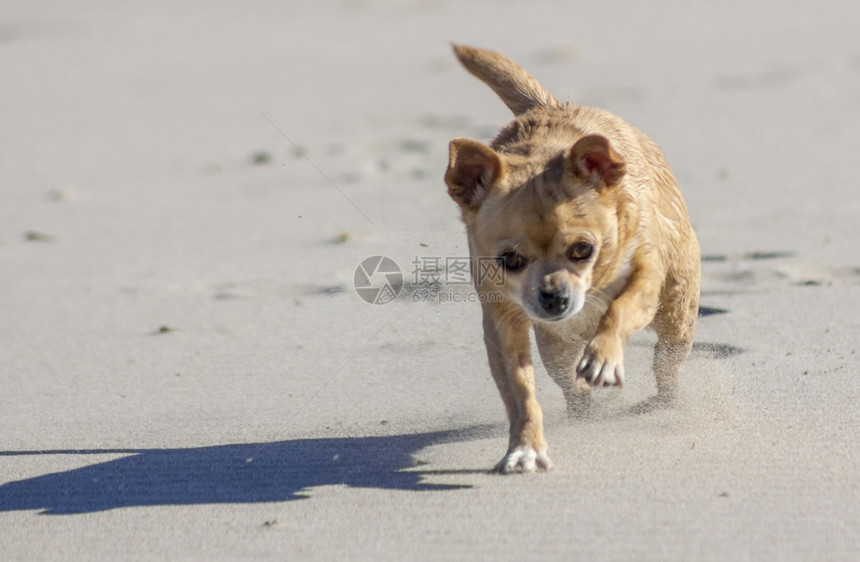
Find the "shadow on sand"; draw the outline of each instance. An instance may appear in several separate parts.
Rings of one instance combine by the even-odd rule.
[[[0,452],[0,456],[127,454],[125,457],[80,468],[8,483],[0,486],[0,512],[19,510],[40,510],[46,514],[71,514],[101,511],[124,507],[234,503],[274,502],[308,498],[307,490],[317,486],[339,484],[355,487],[420,491],[453,490],[469,486],[427,484],[422,481],[425,473],[419,470],[405,470],[415,467],[414,454],[431,445],[464,441],[487,436],[489,428],[472,428],[463,430],[376,437],[313,439],[254,444],[241,444],[181,449],[15,451]]]

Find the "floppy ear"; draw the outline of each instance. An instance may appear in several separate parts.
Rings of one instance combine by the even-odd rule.
[[[463,138],[459,138],[451,141],[449,145],[449,163],[445,178],[449,194],[464,210],[477,210],[486,194],[490,192],[492,188],[506,173],[505,163],[499,155],[491,148],[477,141]]]
[[[569,171],[582,178],[591,178],[603,183],[607,187],[611,187],[617,184],[626,173],[626,166],[623,158],[614,151],[607,138],[600,135],[593,134],[584,137],[577,141],[571,149],[567,157],[566,166]]]

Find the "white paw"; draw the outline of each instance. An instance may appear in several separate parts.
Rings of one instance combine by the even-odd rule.
[[[620,387],[624,385],[624,374],[623,359],[617,361],[609,358],[602,358],[597,354],[587,352],[577,367],[577,377],[583,379],[594,387],[611,386],[616,385]]]
[[[545,471],[552,468],[552,462],[545,452],[539,452],[530,447],[521,446],[516,448],[508,453],[495,467],[495,471],[502,474],[505,474],[517,471],[526,472],[534,472],[538,470]]]

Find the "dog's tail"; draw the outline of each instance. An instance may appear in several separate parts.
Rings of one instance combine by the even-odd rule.
[[[513,113],[519,115],[535,107],[557,107],[562,104],[538,83],[536,79],[515,63],[497,52],[465,46],[453,45],[456,56],[467,70],[491,87]]]

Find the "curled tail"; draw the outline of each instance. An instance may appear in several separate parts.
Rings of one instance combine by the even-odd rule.
[[[562,105],[557,99],[540,85],[538,81],[517,64],[500,54],[493,51],[458,45],[453,45],[455,53],[459,60],[468,71],[490,86],[515,115],[519,115],[535,107],[556,107]]]

